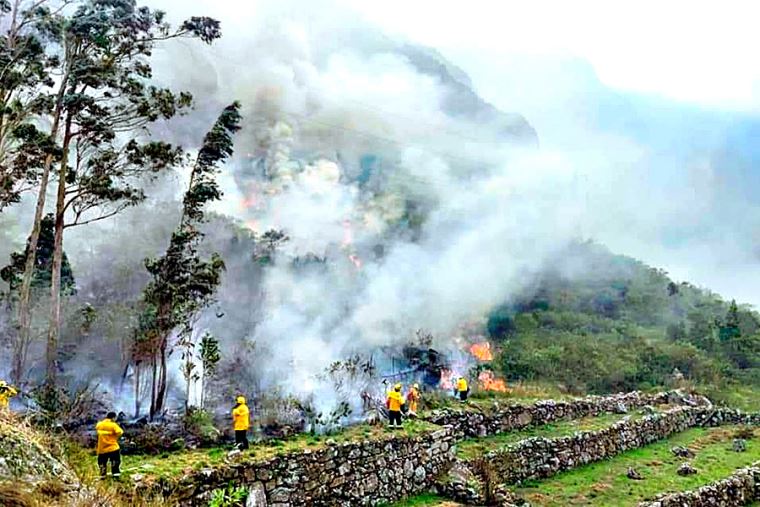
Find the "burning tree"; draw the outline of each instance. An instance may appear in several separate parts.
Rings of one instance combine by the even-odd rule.
[[[238,131],[241,119],[239,103],[235,102],[224,109],[212,129],[207,133],[191,172],[189,187],[184,197],[182,213],[179,226],[172,235],[169,246],[162,257],[146,260],[146,267],[153,279],[145,289],[143,297],[144,310],[137,336],[135,351],[136,369],[145,360],[149,361],[152,369],[150,418],[163,410],[167,387],[167,355],[169,351],[169,338],[174,331],[178,329],[182,340],[187,340],[192,331],[192,320],[202,310],[212,303],[214,293],[221,280],[224,263],[220,256],[214,252],[208,260],[201,259],[198,251],[203,235],[198,226],[205,221],[205,205],[210,202],[220,200],[222,195],[215,177],[219,171],[218,166],[233,154],[233,134]]]

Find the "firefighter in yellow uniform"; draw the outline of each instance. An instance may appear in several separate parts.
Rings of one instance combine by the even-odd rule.
[[[467,401],[469,390],[468,383],[464,377],[459,377],[456,387],[457,394],[461,402],[463,403]]]
[[[236,399],[236,404],[232,411],[233,427],[235,434],[235,444],[238,449],[243,450],[249,448],[247,433],[250,427],[250,411],[246,404],[246,399],[242,396],[238,396]]]
[[[389,411],[389,426],[401,427],[402,423],[401,411],[405,401],[401,392],[402,388],[402,383],[397,383],[392,390],[388,393],[387,398],[386,405]]]
[[[409,414],[415,416],[418,408],[420,397],[419,385],[415,383],[407,395],[407,399],[409,406]]]
[[[18,391],[12,386],[8,384],[4,381],[0,380],[0,410],[6,410],[9,405],[10,399],[18,394]]]
[[[116,478],[120,477],[120,447],[117,440],[123,435],[123,431],[116,421],[117,416],[115,412],[109,412],[104,420],[97,423],[96,430],[98,437],[97,448],[96,452],[101,478],[105,478],[107,474],[107,470],[108,462],[111,462],[111,475]]]

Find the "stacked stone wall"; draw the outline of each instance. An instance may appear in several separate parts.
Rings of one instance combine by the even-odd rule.
[[[354,505],[374,505],[396,501],[431,489],[440,475],[447,470],[453,458],[456,435],[450,427],[414,437],[393,436],[380,440],[335,444],[314,451],[306,450],[263,461],[234,463],[200,471],[187,476],[177,483],[163,485],[159,493],[183,505],[192,506],[205,505],[213,490],[232,484],[248,488],[250,493],[249,506],[265,506],[276,507],[310,505],[317,506]]]
[[[735,507],[749,505],[760,498],[760,461],[749,467],[739,470],[728,478],[715,482],[692,491],[677,493],[666,494],[659,496],[656,500],[639,503],[639,507],[712,507],[716,506],[727,507]]]
[[[689,397],[677,391],[648,394],[637,392],[625,393],[609,396],[590,396],[575,400],[563,401],[544,400],[528,405],[508,405],[500,406],[497,402],[490,410],[480,412],[467,409],[457,410],[453,409],[437,410],[426,416],[426,420],[434,424],[452,426],[467,437],[482,437],[520,429],[530,426],[542,425],[565,419],[573,419],[615,412],[622,413],[649,405],[654,406],[671,403],[678,404],[687,401],[694,405],[706,403],[706,399]]]
[[[641,447],[702,424],[711,416],[712,410],[702,407],[678,407],[663,413],[650,415],[637,420],[624,420],[598,431],[579,432],[571,436],[559,438],[549,438],[535,437],[521,441],[502,450],[488,453],[485,457],[499,481],[505,484],[513,484],[527,479],[544,478],[565,470],[607,458],[628,450]]]

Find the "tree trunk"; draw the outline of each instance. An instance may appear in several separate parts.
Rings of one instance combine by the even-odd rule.
[[[66,187],[66,173],[68,157],[68,147],[69,139],[67,138],[64,144],[60,168],[58,172],[58,193],[55,208],[55,239],[53,249],[53,264],[50,279],[50,318],[45,359],[46,366],[45,373],[45,383],[51,387],[56,385],[56,363],[58,355],[58,339],[61,329],[61,267],[63,263],[63,227],[65,223]],[[66,127],[68,131],[72,121],[68,118]]]
[[[190,405],[189,400],[191,384],[191,378],[190,374],[187,374],[186,379],[186,386],[185,409],[185,415],[189,414],[189,409]],[[189,371],[186,369],[186,374]],[[186,363],[186,367],[187,368],[188,368],[187,364]],[[187,361],[189,362],[189,358]]]
[[[155,414],[156,398],[157,372],[157,352],[153,354],[152,361],[152,368],[151,391],[151,400],[149,417],[152,422]]]
[[[70,114],[66,120],[62,157],[58,173],[58,184],[56,205],[54,247],[51,280],[51,308],[46,350],[46,385],[53,388],[56,384],[58,343],[61,325],[61,303],[60,299],[61,285],[61,273],[63,254],[63,237],[65,221],[65,208],[66,186],[67,166],[69,146],[71,139],[70,132],[72,120]]]
[[[159,368],[159,378],[157,386],[156,402],[155,413],[159,413],[163,410],[165,401],[167,386],[167,360],[166,356],[168,339],[164,337],[161,342],[161,346],[159,352],[160,363]]]
[[[31,338],[31,288],[36,262],[36,250],[39,238],[46,200],[46,195],[49,177],[53,162],[53,154],[48,154],[45,160],[41,177],[33,224],[28,246],[28,253],[25,263],[25,267],[19,297],[18,323],[19,331],[17,335],[18,346],[14,346],[13,366],[11,376],[14,384],[21,384],[25,371],[26,357]],[[56,106],[51,129],[51,138],[57,139],[60,120],[62,112],[63,100],[69,74],[68,66],[61,81],[56,100]]]
[[[140,362],[136,362],[135,365],[135,391],[134,389],[135,395],[135,419],[139,419],[140,415],[140,373],[141,371]]]
[[[205,401],[205,369],[202,364],[202,372],[200,376],[199,382],[199,406],[202,411],[204,409]]]
[[[32,231],[29,239],[24,273],[20,290],[18,317],[18,331],[13,349],[13,363],[11,378],[15,384],[20,384],[25,373],[26,357],[31,338],[31,288],[36,262],[36,250],[41,229],[41,224],[44,212],[49,175],[52,164],[53,155],[48,155],[41,177]],[[56,117],[53,128],[53,134],[58,128],[58,117]]]

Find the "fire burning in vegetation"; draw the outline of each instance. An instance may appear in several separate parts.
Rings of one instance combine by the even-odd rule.
[[[440,388],[444,390],[452,390],[454,387],[455,377],[452,371],[443,369],[445,370],[441,370]]]
[[[479,374],[478,379],[479,385],[481,389],[491,391],[505,392],[508,390],[506,383],[503,379],[496,378],[495,374],[489,370],[484,370]]]
[[[478,388],[485,391],[508,392],[508,388],[505,380],[498,378],[492,370],[482,370],[478,375]],[[493,361],[493,353],[490,342],[485,341],[473,344],[468,348],[471,355],[481,361]],[[451,370],[442,370],[440,384],[440,388],[444,390],[450,390],[454,388],[458,376]]]
[[[362,261],[357,255],[353,254],[348,256],[349,259],[356,268],[356,269],[360,270],[362,267]]]
[[[481,361],[491,361],[493,358],[491,347],[489,342],[474,343],[470,348],[470,353],[475,357]]]

